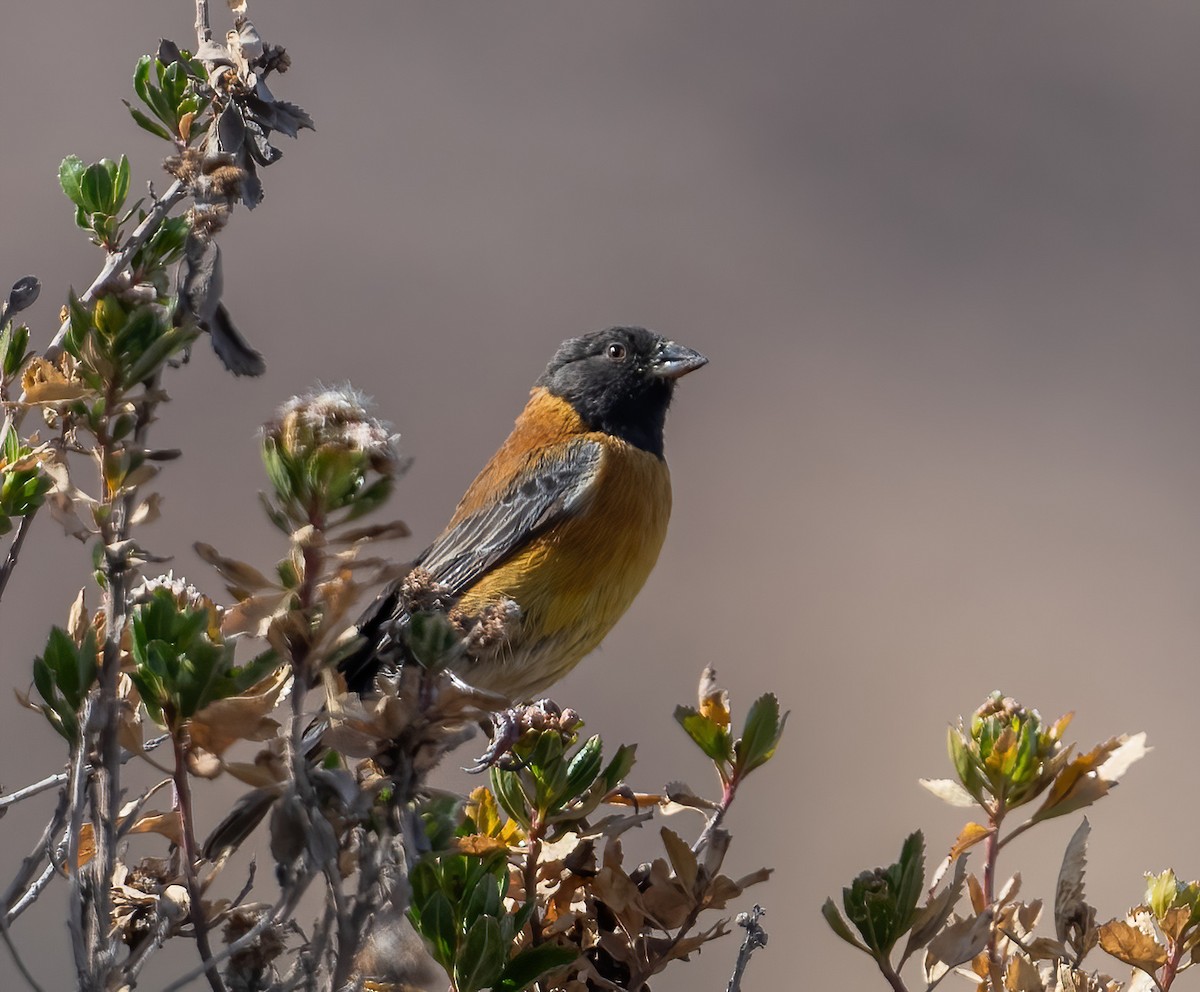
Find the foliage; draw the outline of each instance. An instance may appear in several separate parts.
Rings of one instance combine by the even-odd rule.
[[[842,940],[873,958],[885,980],[895,991],[908,988],[900,972],[917,951],[923,951],[922,987],[931,989],[953,972],[970,980],[980,992],[1066,992],[1112,992],[1170,988],[1177,974],[1200,958],[1200,883],[1181,883],[1171,871],[1149,877],[1144,901],[1122,918],[1097,926],[1097,910],[1086,901],[1083,882],[1090,825],[1085,818],[1068,843],[1056,886],[1052,936],[1036,933],[1044,905],[1041,899],[1022,900],[1019,873],[999,884],[998,857],[1011,841],[1045,821],[1087,807],[1106,796],[1131,765],[1147,753],[1144,734],[1113,737],[1080,754],[1062,739],[1072,714],[1047,724],[1038,713],[997,691],[968,719],[949,727],[948,750],[956,778],[921,781],[930,792],[954,806],[976,810],[979,816],[965,825],[926,885],[924,865],[925,841],[919,830],[908,837],[897,863],[860,874],[843,892],[841,911],[831,898],[821,908],[828,925]],[[1128,982],[1083,967],[1084,958],[1097,947],[1136,971]],[[983,845],[983,865],[979,875],[966,871],[968,852]],[[1024,818],[1010,828],[1009,817],[1020,809]],[[894,948],[907,936],[902,953],[894,960]],[[928,888],[926,902],[918,906],[921,889]]]
[[[527,711],[526,728],[504,762],[490,768],[491,787],[477,787],[464,808],[425,817],[434,850],[413,868],[410,918],[457,989],[518,988],[549,971],[550,987],[577,990],[611,985],[636,991],[673,962],[728,932],[726,918],[700,929],[701,914],[720,910],[771,873],[764,868],[736,880],[720,873],[731,838],[714,823],[722,804],[695,797],[687,786],[678,785],[668,794],[635,794],[624,783],[635,764],[635,747],[621,745],[607,762],[599,735],[580,741],[577,713],[543,708]],[[626,869],[621,838],[659,813],[673,813],[699,809],[709,816],[702,839],[691,845],[666,825],[659,829],[662,854],[646,864]],[[705,672],[704,687],[712,689],[712,672]]]

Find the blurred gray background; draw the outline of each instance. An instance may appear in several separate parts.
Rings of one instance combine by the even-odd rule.
[[[752,960],[745,989],[882,987],[870,964],[827,932],[817,907],[862,869],[894,859],[906,832],[923,825],[935,862],[965,819],[918,788],[918,776],[946,776],[945,724],[1000,687],[1050,717],[1077,710],[1070,736],[1086,746],[1120,731],[1148,730],[1156,750],[1094,811],[1088,889],[1105,920],[1140,900],[1143,871],[1174,865],[1185,879],[1200,875],[1192,823],[1200,808],[1189,774],[1200,641],[1200,278],[1200,6],[1184,3],[807,0],[803,2],[402,3],[253,0],[250,11],[266,40],[287,45],[295,65],[273,88],[317,120],[264,176],[268,198],[251,216],[239,211],[223,238],[230,310],[270,365],[262,381],[234,381],[201,341],[190,365],[167,381],[173,399],[153,437],[187,453],[161,475],[165,517],[145,537],[182,572],[216,592],[220,583],[189,551],[195,538],[269,566],[282,546],[259,512],[256,428],[286,396],[316,381],[350,380],[374,397],[416,461],[393,502],[416,536],[396,554],[415,554],[507,431],[530,384],[562,338],[617,322],[642,322],[707,353],[712,364],[682,384],[667,430],[677,507],[660,565],[624,622],[555,692],[610,742],[640,741],[637,784],[651,790],[672,777],[712,790],[711,774],[670,718],[706,664],[715,665],[739,709],[770,689],[793,711],[778,759],[750,780],[731,816],[733,875],[773,864],[774,880],[745,896],[766,905],[771,944]],[[131,155],[136,183],[166,185],[160,143],[135,129],[122,106],[135,60],[163,35],[188,44],[194,10],[186,0],[69,3],[7,4],[0,26],[0,280],[36,272],[45,288],[31,316],[37,341],[49,340],[68,286],[86,287],[101,260],[76,229],[55,177],[62,156]],[[30,659],[88,574],[87,553],[45,517],[37,525],[0,612],[8,682],[27,686]],[[0,725],[0,782],[9,790],[57,769],[63,751],[47,724],[8,701]],[[68,985],[66,930],[53,900],[15,928],[46,988]],[[1024,872],[1026,891],[1048,896],[1075,816],[1025,835],[1000,864]],[[723,989],[738,946],[731,937],[655,984],[657,989]],[[33,802],[0,822],[5,883],[45,811]],[[237,788],[222,780],[201,800],[211,820]]]

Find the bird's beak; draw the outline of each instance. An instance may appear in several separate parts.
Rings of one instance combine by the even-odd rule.
[[[668,379],[676,379],[707,364],[708,360],[705,356],[694,350],[671,341],[666,341],[656,353],[649,370],[652,375]]]

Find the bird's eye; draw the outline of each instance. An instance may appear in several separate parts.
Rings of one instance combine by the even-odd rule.
[[[627,352],[626,346],[618,342],[612,342],[607,346],[606,353],[607,357],[614,361],[621,361],[625,359]]]

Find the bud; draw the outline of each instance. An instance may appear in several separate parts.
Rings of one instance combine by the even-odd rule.
[[[1060,739],[1070,719],[1069,714],[1047,727],[1037,710],[1027,710],[1014,699],[995,692],[971,717],[969,729],[960,721],[948,731],[948,749],[961,783],[974,799],[984,805],[1010,808],[1029,802],[1049,786],[1069,754]]]
[[[241,668],[234,666],[234,645],[225,640],[220,630],[220,613],[215,604],[184,581],[168,575],[142,583],[134,592],[130,628],[130,649],[135,665],[130,675],[152,720],[174,731],[212,701],[235,695],[262,676],[254,663]]]
[[[922,832],[916,831],[905,840],[898,862],[886,867],[861,872],[843,892],[844,920],[831,899],[822,906],[822,912],[832,929],[846,941],[866,951],[878,960],[885,961],[898,940],[912,927],[924,877],[924,842]],[[847,920],[858,933],[857,939],[847,925]]]
[[[389,425],[368,415],[368,399],[348,386],[319,389],[291,399],[280,408],[277,419],[264,427],[263,456],[278,507],[297,525],[323,525],[329,513],[346,509],[346,519],[353,519],[375,508],[389,495],[392,483],[404,469],[394,445],[399,436],[392,433]]]
[[[164,574],[151,578],[144,578],[131,592],[131,604],[135,606],[150,602],[158,590],[164,590],[174,601],[179,610],[194,613],[204,612],[207,616],[206,631],[209,638],[215,642],[222,642],[221,622],[223,611],[211,598],[200,592],[183,577],[174,577],[172,570]]]

